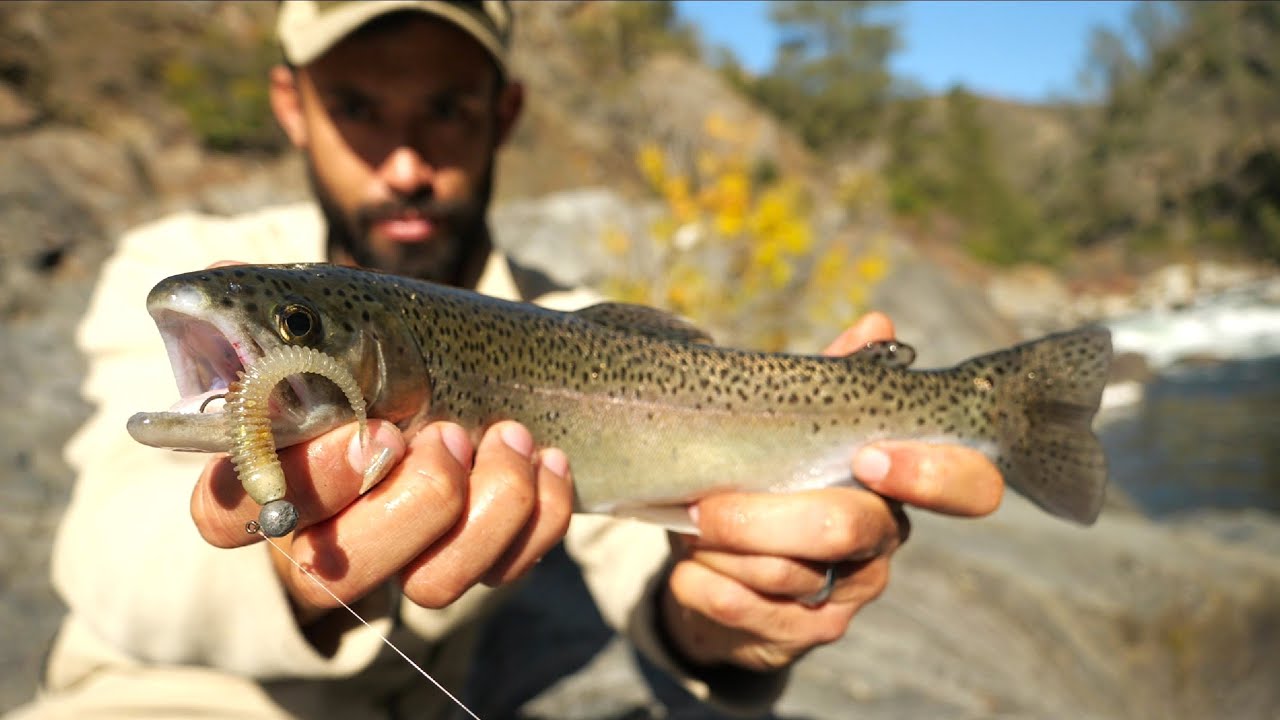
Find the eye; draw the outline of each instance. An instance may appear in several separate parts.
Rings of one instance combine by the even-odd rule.
[[[318,335],[320,330],[319,318],[311,308],[300,304],[290,304],[281,308],[277,314],[277,331],[284,340],[290,342],[303,342]]]
[[[372,100],[360,93],[347,90],[339,90],[329,95],[326,99],[326,108],[332,116],[339,121],[355,123],[373,123],[376,119],[375,107]]]
[[[431,105],[430,110],[432,119],[438,121],[450,121],[458,119],[462,114],[462,109],[457,100],[453,97],[437,98]]]

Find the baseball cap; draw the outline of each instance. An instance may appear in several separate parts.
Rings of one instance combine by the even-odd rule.
[[[461,1],[435,0],[406,1],[398,0],[357,0],[335,1],[313,0],[283,0],[279,5],[277,35],[287,61],[296,66],[306,65],[322,55],[341,40],[371,20],[389,13],[403,11],[420,11],[453,23],[486,48],[496,62],[501,73],[507,75],[507,56],[510,43],[512,20],[510,8],[505,0],[483,0]]]

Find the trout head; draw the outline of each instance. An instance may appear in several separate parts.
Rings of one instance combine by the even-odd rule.
[[[352,283],[343,269],[325,265],[262,266],[236,265],[173,276],[154,286],[146,304],[164,340],[181,399],[167,411],[138,413],[129,419],[128,430],[137,441],[158,447],[214,452],[229,449],[229,435],[219,399],[242,372],[272,350],[284,346],[306,346],[327,354],[345,366],[357,382],[371,415],[399,422],[412,416],[425,405],[426,377],[420,354],[402,319],[370,289]],[[330,380],[310,373],[288,376],[271,395],[270,414],[277,445],[283,447],[312,438],[353,419],[350,404]]]

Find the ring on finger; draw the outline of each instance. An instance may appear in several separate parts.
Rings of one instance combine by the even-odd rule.
[[[817,591],[813,593],[797,599],[797,602],[809,608],[817,608],[822,606],[829,600],[833,593],[837,578],[837,563],[831,563],[827,567],[823,586]]]

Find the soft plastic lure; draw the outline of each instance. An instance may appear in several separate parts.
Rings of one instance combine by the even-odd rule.
[[[358,422],[362,443],[367,437],[366,404],[356,380],[340,361],[318,350],[299,346],[287,346],[270,351],[240,374],[238,380],[230,385],[226,397],[226,408],[231,444],[231,457],[242,485],[249,496],[262,506],[258,522],[262,531],[272,537],[281,537],[296,528],[298,517],[296,507],[284,498],[287,486],[277,454],[269,415],[270,395],[277,384],[288,376],[303,373],[317,374],[333,382],[346,396]]]

